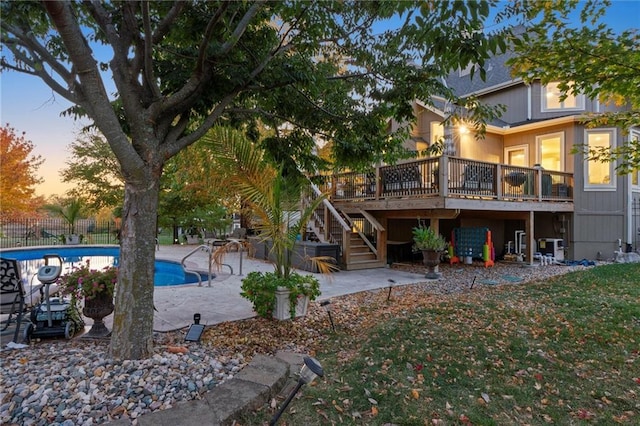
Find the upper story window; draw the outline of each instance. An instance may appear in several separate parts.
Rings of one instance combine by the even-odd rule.
[[[603,162],[595,160],[589,160],[588,157],[585,161],[584,173],[585,171],[585,190],[615,190],[615,162]],[[585,131],[585,141],[589,150],[606,150],[616,148],[615,129],[594,129]]]
[[[584,110],[585,106],[585,102],[584,95],[579,95],[567,94],[565,99],[561,100],[563,93],[559,88],[559,82],[551,82],[545,86],[542,86],[542,112],[565,110]]]

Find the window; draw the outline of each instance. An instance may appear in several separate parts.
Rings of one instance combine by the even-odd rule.
[[[435,121],[431,121],[430,124],[430,144],[433,144],[444,138],[444,127],[441,122]]]
[[[564,132],[543,135],[536,137],[536,146],[537,152],[536,159],[536,163],[540,164],[544,169],[556,171],[564,171]]]
[[[505,163],[509,165],[515,166],[528,167],[529,165],[528,145],[518,145],[518,146],[505,147]]]
[[[606,190],[615,189],[615,162],[603,162],[585,159],[585,190]],[[586,130],[585,137],[586,144],[589,150],[608,149],[615,147],[615,129],[599,129],[595,130]]]
[[[552,82],[542,87],[542,111],[573,110],[584,110],[584,95],[576,95],[568,94],[564,100],[560,100],[563,93],[559,88],[559,82]],[[572,85],[571,81],[568,85]]]

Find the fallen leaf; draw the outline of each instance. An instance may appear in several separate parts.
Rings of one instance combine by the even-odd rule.
[[[372,406],[371,409],[372,416],[377,416],[378,414],[378,408],[376,406]]]
[[[368,400],[371,404],[376,405],[378,404],[377,400],[376,400],[372,398],[368,398]]]
[[[167,349],[168,352],[171,353],[181,354],[185,354],[189,352],[188,348],[179,346],[168,346]]]
[[[416,389],[412,389],[411,393],[413,398],[415,399],[419,399],[419,391]]]

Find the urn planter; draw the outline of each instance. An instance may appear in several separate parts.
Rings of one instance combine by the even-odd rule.
[[[440,273],[436,271],[436,267],[439,265],[440,261],[441,252],[434,250],[422,250],[423,258],[423,262],[427,270],[425,277],[429,279],[437,279],[441,277]]]
[[[108,336],[111,333],[105,325],[103,319],[114,311],[113,294],[103,293],[93,298],[85,298],[84,306],[82,311],[84,316],[93,319],[93,324],[89,332],[85,335],[86,337],[99,338]]]

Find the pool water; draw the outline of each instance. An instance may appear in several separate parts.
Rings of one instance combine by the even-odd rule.
[[[88,262],[91,269],[99,269],[118,264],[119,260],[119,246],[88,246],[59,246],[0,250],[0,256],[19,260],[23,277],[27,283],[31,282],[37,274],[38,269],[44,264],[44,255],[58,255],[64,260],[63,274]],[[160,287],[165,286],[180,285],[198,283],[198,277],[192,273],[185,273],[180,263],[166,260],[155,260],[154,286]],[[203,281],[207,280],[207,275],[201,275]]]

